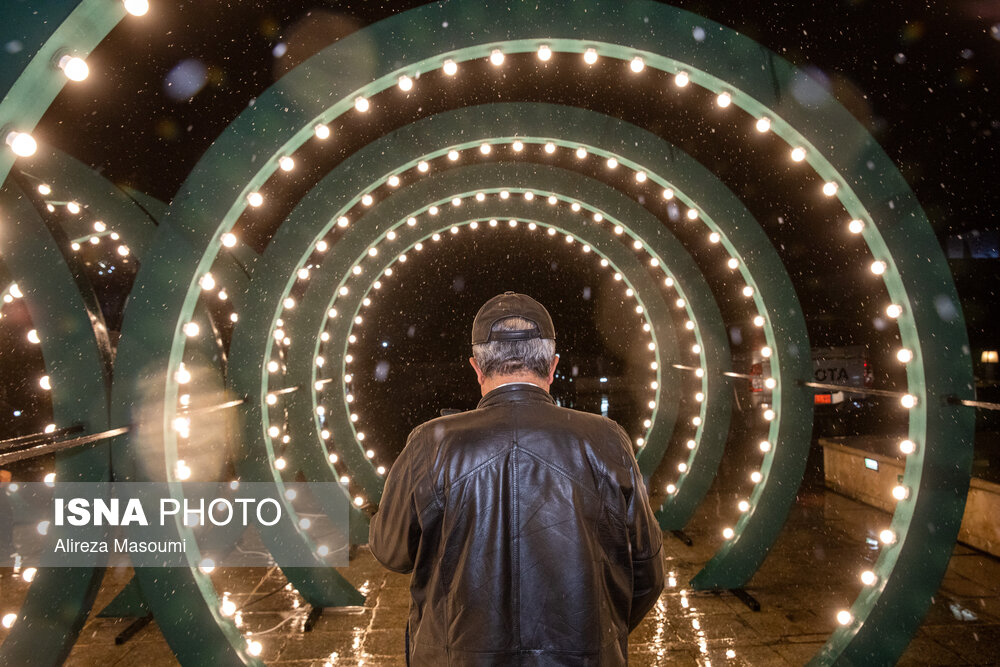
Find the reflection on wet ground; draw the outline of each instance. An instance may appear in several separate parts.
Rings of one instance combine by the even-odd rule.
[[[722,542],[717,526],[730,514],[731,498],[712,496],[703,505],[687,532],[695,543],[690,548],[671,536],[664,538],[668,584],[658,604],[631,637],[631,665],[802,665],[815,653],[835,627],[835,611],[849,604],[860,589],[858,574],[877,554],[865,543],[885,523],[887,515],[827,491],[802,494],[775,549],[747,589],[763,607],[755,613],[732,595],[693,592],[686,583]],[[363,548],[344,574],[369,597],[363,607],[326,611],[310,633],[301,631],[309,607],[290,589],[277,569],[220,569],[212,575],[219,593],[228,591],[238,611],[238,620],[263,646],[262,659],[276,665],[403,665],[402,644],[408,601],[408,577],[385,572]],[[1000,561],[957,545],[943,583],[927,617],[900,664],[909,665],[997,664],[1000,660]],[[69,659],[69,665],[172,665],[176,663],[154,622],[122,646],[113,641],[130,621],[91,617]],[[94,609],[101,609],[126,582],[129,571],[110,571]],[[3,585],[2,608],[15,607],[17,588]]]

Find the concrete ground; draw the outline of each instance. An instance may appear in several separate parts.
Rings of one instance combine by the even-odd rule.
[[[848,606],[861,588],[857,573],[877,555],[866,542],[886,523],[888,515],[826,490],[801,494],[778,543],[747,589],[762,605],[756,613],[730,594],[695,593],[686,584],[720,544],[719,526],[732,513],[733,499],[714,495],[702,506],[687,532],[695,544],[690,547],[668,534],[664,542],[668,584],[657,605],[631,637],[631,665],[802,665],[810,659],[834,628],[836,610]],[[403,665],[402,644],[408,601],[408,577],[384,571],[364,548],[342,573],[368,597],[363,607],[327,610],[310,633],[301,631],[308,606],[290,589],[278,569],[222,568],[212,575],[219,591],[229,591],[241,611],[243,630],[252,630],[263,645],[263,659],[273,665]],[[1000,564],[999,560],[957,545],[946,576],[924,622],[901,660],[902,665],[983,665],[1000,663]],[[114,639],[131,621],[91,617],[85,627],[67,665],[173,665],[177,663],[154,622],[125,644],[115,646]],[[95,609],[99,609],[124,585],[130,574],[127,570],[110,571]],[[10,585],[1,596],[4,609],[12,604]]]

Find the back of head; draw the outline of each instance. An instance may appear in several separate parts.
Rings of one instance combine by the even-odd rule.
[[[555,332],[551,318],[544,306],[529,296],[508,291],[489,300],[481,307],[474,320],[472,331],[473,357],[485,377],[504,377],[530,374],[544,379],[549,375],[555,355]]]
[[[473,345],[473,356],[486,378],[518,375],[529,373],[544,379],[548,374],[555,355],[555,340],[536,337],[523,340],[492,340],[488,342]],[[529,330],[534,324],[528,320],[515,316],[496,321],[491,328],[491,332],[503,333]]]

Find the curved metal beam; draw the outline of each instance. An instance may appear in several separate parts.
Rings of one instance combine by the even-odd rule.
[[[59,425],[83,425],[85,435],[108,430],[108,389],[109,345],[100,310],[88,307],[57,243],[23,191],[10,181],[0,192],[0,205],[8,224],[8,233],[0,234],[0,254],[24,294],[33,325],[38,332],[47,375],[51,378],[51,393],[54,422]],[[13,665],[62,665],[86,620],[103,579],[104,568],[40,568],[19,611],[19,619],[0,647],[0,663]],[[101,444],[56,454],[56,474],[59,481],[110,481],[111,475],[108,445]]]

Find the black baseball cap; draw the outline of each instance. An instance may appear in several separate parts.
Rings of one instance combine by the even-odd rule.
[[[544,306],[529,296],[508,291],[489,300],[480,308],[474,320],[472,331],[472,345],[495,341],[527,340],[536,338],[555,339],[554,325],[551,318]],[[491,330],[498,321],[511,317],[518,317],[532,322],[535,326],[529,329],[496,332]]]

